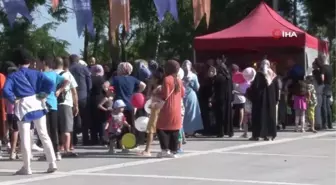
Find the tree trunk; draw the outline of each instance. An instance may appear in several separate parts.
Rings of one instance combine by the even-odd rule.
[[[125,62],[127,61],[126,48],[126,31],[125,26],[123,26],[122,31],[121,37],[120,41],[121,39],[120,45],[121,43],[121,59],[124,63]]]
[[[112,70],[116,69],[116,65],[117,66],[119,61],[120,61],[119,49],[118,44],[118,29],[114,28],[113,29],[112,22],[113,15],[112,12],[112,1],[114,0],[108,0],[109,8],[109,39],[110,53],[112,65]]]
[[[86,63],[88,60],[88,48],[90,36],[88,33],[87,28],[85,28],[84,37],[84,46],[83,55],[83,59]]]
[[[297,0],[294,0],[293,3],[293,23],[296,27],[297,25]]]
[[[98,25],[96,28],[96,33],[94,42],[93,51],[92,55],[95,57],[97,56],[97,51],[100,39],[100,34],[102,30],[102,27]]]

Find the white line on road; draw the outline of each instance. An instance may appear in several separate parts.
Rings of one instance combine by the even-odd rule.
[[[323,132],[325,133],[320,133],[312,135],[306,135],[294,138],[279,139],[274,141],[256,142],[252,142],[248,144],[239,145],[210,150],[206,151],[202,151],[195,153],[190,153],[182,155],[178,158],[149,159],[137,161],[109,165],[84,169],[71,171],[65,174],[54,174],[36,177],[32,177],[28,179],[23,179],[7,181],[1,182],[1,185],[14,185],[19,184],[39,181],[52,179],[64,177],[72,176],[73,173],[91,173],[95,172],[121,168],[146,164],[150,164],[164,161],[173,160],[178,160],[181,158],[204,155],[221,152],[227,152],[236,150],[249,148],[263,146],[272,145],[290,142],[299,140],[304,139],[308,139],[321,137],[336,134],[333,132]]]
[[[243,155],[247,155],[264,156],[271,156],[288,157],[292,157],[309,158],[334,158],[333,156],[315,155],[303,155],[287,154],[283,154],[267,153],[263,153],[247,152],[220,152],[218,153],[226,154]]]
[[[71,173],[72,175],[91,176],[97,176],[116,177],[122,177],[141,178],[146,178],[165,179],[181,180],[198,181],[221,182],[242,183],[257,184],[278,185],[316,185],[314,184],[294,183],[286,182],[265,181],[248,180],[238,179],[227,179],[209,178],[197,177],[177,176],[166,176],[158,175],[134,174],[125,174],[97,173]]]

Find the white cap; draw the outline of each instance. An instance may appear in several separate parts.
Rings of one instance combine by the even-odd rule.
[[[116,100],[113,105],[113,108],[119,108],[126,107],[126,105],[123,100],[119,99],[120,100]]]

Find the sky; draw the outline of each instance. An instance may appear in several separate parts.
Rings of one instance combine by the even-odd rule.
[[[61,22],[60,24],[55,31],[51,31],[50,34],[56,38],[59,39],[67,40],[71,45],[69,46],[68,51],[71,54],[75,54],[80,55],[80,50],[82,50],[84,45],[84,38],[82,37],[78,37],[76,25],[76,21],[75,16],[73,13],[68,15],[69,16],[67,22]],[[46,7],[40,6],[37,10],[33,15],[34,19],[34,24],[38,25],[36,26],[41,26],[46,23],[51,22],[55,22],[56,20],[51,17],[48,13],[48,11]],[[67,6],[71,7],[71,4]]]

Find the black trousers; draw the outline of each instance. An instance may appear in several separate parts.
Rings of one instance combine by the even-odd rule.
[[[157,134],[160,144],[161,149],[164,150],[169,150],[173,152],[176,152],[178,149],[178,142],[179,144],[178,138],[179,134],[179,130],[163,130],[157,129]]]
[[[58,128],[58,115],[56,110],[49,110],[49,111],[46,115],[46,121],[48,133],[50,138],[53,145],[54,151],[57,152],[58,152],[59,143]]]
[[[90,109],[88,105],[88,100],[86,99],[80,99],[82,100],[78,100],[79,115],[74,118],[74,131],[72,137],[73,135],[73,144],[76,145],[78,141],[76,134],[77,133],[79,133],[78,129],[79,129],[77,125],[80,125],[83,138],[83,144],[86,145],[92,144],[90,142],[89,132],[91,123],[90,113]]]

